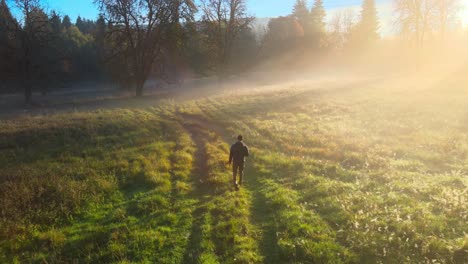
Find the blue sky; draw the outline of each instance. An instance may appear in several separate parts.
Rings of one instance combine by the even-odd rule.
[[[273,17],[277,16],[284,15],[291,13],[293,6],[296,0],[248,0],[249,6],[249,11],[255,15],[259,17]],[[333,9],[350,7],[355,6],[360,6],[363,0],[324,0],[325,8],[329,10]],[[385,3],[391,0],[376,0],[377,3]],[[309,0],[309,7],[312,7],[313,0]]]
[[[98,13],[97,7],[93,4],[93,0],[41,0],[48,11],[54,10],[58,11],[61,15],[68,14],[71,18],[74,21],[78,15],[85,18],[94,19],[97,17]],[[286,15],[290,13],[294,4],[295,0],[248,0],[248,8],[250,13],[258,17],[273,17],[282,15]],[[325,7],[328,9],[332,9],[341,8],[349,6],[359,6],[363,0],[324,0]],[[376,0],[380,3],[388,2],[390,0]],[[313,0],[309,0],[311,6],[312,4]]]
[[[93,4],[93,0],[41,0],[47,11],[56,10],[61,15],[69,15],[74,23],[78,15],[85,18],[92,19],[96,19],[99,12],[97,6]],[[269,17],[275,17],[290,14],[296,0],[247,0],[249,14],[260,18]],[[391,35],[394,29],[392,0],[376,0],[380,21],[380,33],[384,35]],[[347,9],[352,9],[357,16],[360,10],[360,6],[363,0],[324,0],[324,4],[328,14],[328,20],[336,12],[340,10]],[[460,15],[464,25],[468,26],[468,8],[464,8]],[[461,2],[468,6],[468,0],[462,0]],[[309,6],[312,6],[313,0],[309,0]],[[13,6],[13,0],[6,0],[9,1]],[[201,0],[195,0],[197,3]]]
[[[43,4],[49,11],[54,10],[58,11],[62,15],[69,15],[74,22],[78,16],[85,17],[83,18],[91,19],[95,20],[97,17],[99,12],[97,6],[93,2],[93,0],[41,0]]]

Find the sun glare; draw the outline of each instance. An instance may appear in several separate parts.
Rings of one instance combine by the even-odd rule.
[[[461,13],[461,20],[463,24],[464,27],[468,27],[468,0],[463,0],[463,5]]]

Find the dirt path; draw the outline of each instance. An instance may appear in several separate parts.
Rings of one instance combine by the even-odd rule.
[[[248,209],[251,212],[250,223],[253,227],[253,234],[259,246],[259,253],[263,258],[263,263],[275,263],[278,258],[276,245],[277,245],[275,229],[271,216],[268,211],[268,205],[264,197],[260,192],[261,186],[261,182],[253,165],[253,161],[255,154],[246,166],[246,182],[244,191],[250,196],[251,203]],[[214,133],[226,142],[233,139],[229,138],[229,134],[225,128],[200,116],[192,115],[180,115],[183,119],[183,126],[191,135],[196,146],[194,175],[197,175],[198,187],[199,196],[205,194],[210,190],[204,190],[203,179],[208,174],[206,163],[205,143],[209,137],[208,132]],[[190,237],[189,248],[196,249],[186,253],[186,262],[196,262],[201,251],[198,245],[201,241],[202,232],[199,227],[203,224],[203,216],[206,212],[200,206],[195,212],[194,220],[196,219],[192,228],[192,233]]]
[[[203,182],[207,175],[208,171],[206,160],[207,159],[205,147],[205,142],[207,138],[206,132],[203,129],[199,123],[191,122],[188,120],[184,120],[182,124],[185,129],[189,132],[196,148],[194,155],[194,165],[192,173],[194,177],[195,187],[196,189],[193,195],[197,201],[196,208],[193,213],[193,218],[194,220],[192,224],[188,245],[184,254],[184,263],[198,263],[203,250],[201,245],[203,238],[203,234],[202,227],[204,223],[204,215],[207,211],[203,207]]]
[[[261,187],[261,183],[256,172],[251,163],[246,168],[246,174],[249,178],[247,182],[246,187],[252,192],[252,218],[251,222],[257,229],[259,233],[259,246],[264,259],[264,263],[272,264],[277,263],[279,258],[278,254],[276,228],[265,198],[260,192]]]
[[[207,155],[206,157],[205,144],[208,137],[207,132],[203,128],[201,124],[194,122],[187,122],[187,120],[184,120],[183,126],[191,135],[191,137],[195,144],[196,148],[195,154],[194,174],[198,175],[199,179],[198,179],[201,183],[208,172],[206,163]]]

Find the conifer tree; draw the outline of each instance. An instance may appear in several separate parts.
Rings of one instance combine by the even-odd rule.
[[[325,38],[326,30],[326,21],[325,23],[326,12],[323,4],[323,0],[315,0],[315,1],[310,13],[310,27],[308,37],[310,43],[313,49],[317,49],[322,46],[322,42]]]
[[[62,24],[65,29],[68,29],[72,24],[69,16],[67,15],[66,15],[63,17]]]
[[[315,1],[310,13],[311,29],[312,30],[314,34],[321,34],[325,33],[326,29],[325,30],[326,24],[325,19],[326,15],[326,12],[323,4],[323,0],[315,0]]]
[[[16,37],[16,32],[19,26],[17,22],[12,15],[8,6],[7,5],[5,0],[1,0],[0,3],[0,68],[0,80],[5,80],[10,79],[15,76],[16,61],[14,56],[16,51],[17,46]]]
[[[305,31],[306,31],[306,27],[307,29],[309,25],[309,12],[307,6],[307,0],[297,0],[293,8],[293,12],[292,14],[299,22],[302,26]]]
[[[371,43],[379,39],[379,32],[378,34],[379,27],[378,16],[376,7],[375,0],[364,0],[362,6],[361,16],[361,20],[358,26],[358,33],[361,40],[365,43]]]

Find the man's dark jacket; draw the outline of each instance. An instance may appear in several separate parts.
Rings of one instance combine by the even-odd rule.
[[[247,146],[241,141],[239,141],[237,142],[231,146],[230,153],[229,162],[231,163],[233,160],[234,162],[235,163],[242,163],[245,161],[245,157],[249,156],[249,150]]]

